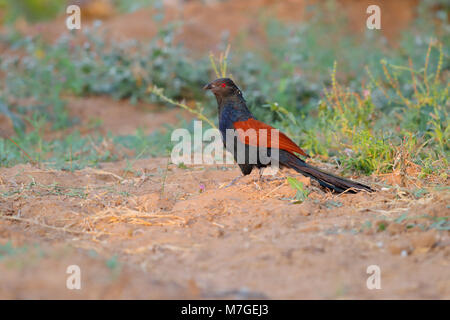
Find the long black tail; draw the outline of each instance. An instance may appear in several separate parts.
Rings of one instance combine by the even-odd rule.
[[[375,190],[366,185],[343,178],[321,170],[309,165],[302,160],[293,155],[288,153],[284,155],[286,157],[280,157],[280,162],[284,165],[292,168],[298,172],[304,175],[312,178],[318,181],[321,186],[325,187],[340,193],[346,191],[350,193],[354,193],[358,192],[362,190],[369,192],[374,192]]]

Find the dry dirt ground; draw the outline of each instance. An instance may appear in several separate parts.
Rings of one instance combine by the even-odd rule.
[[[450,216],[450,195],[447,189],[436,189],[436,183],[447,186],[449,181],[419,180],[414,167],[403,178],[398,174],[354,178],[370,184],[379,191],[373,194],[339,195],[327,193],[293,171],[283,171],[274,179],[258,180],[257,172],[229,187],[225,186],[240,173],[236,166],[198,166],[178,167],[163,157],[101,164],[99,168],[88,168],[74,172],[50,170],[45,166],[20,165],[0,170],[0,298],[89,298],[129,299],[134,298],[284,298],[288,299],[403,298],[450,299],[450,231],[439,230],[440,221]],[[157,107],[131,104],[102,97],[69,99],[68,111],[82,120],[78,128],[83,134],[92,133],[90,124],[101,118],[101,125],[94,130],[128,135],[141,125],[147,133],[165,123],[176,123],[177,115],[188,118],[175,109],[162,111]],[[186,2],[184,16],[195,15],[185,27],[190,29],[191,45],[201,50],[212,47],[207,41],[194,42],[201,37],[214,40],[227,22],[219,18],[214,25],[209,12],[194,10],[197,2]],[[142,39],[153,36],[146,10],[123,16],[111,16],[103,26]],[[283,6],[274,1],[251,1],[245,8],[236,1],[210,5],[212,11],[221,6],[235,7],[236,31],[248,22],[241,11],[246,8],[256,12],[261,3],[271,3],[279,14],[293,14],[288,6],[299,2],[289,1]],[[291,203],[295,193],[286,182],[285,176],[293,176],[304,182],[312,193],[302,204]],[[71,264],[81,267],[81,290],[66,289],[67,269]],[[369,265],[379,265],[381,272],[381,290],[369,290],[366,285]],[[51,24],[42,24],[37,30],[51,36]],[[314,164],[331,171],[340,172],[339,168],[318,162]],[[210,38],[194,32],[210,32]],[[204,29],[205,18],[213,25]],[[419,187],[428,192],[416,194]]]
[[[257,173],[239,180],[236,185],[225,187],[239,173],[237,167],[199,166],[180,168],[172,164],[167,167],[167,158],[134,160],[131,168],[126,162],[106,163],[95,169],[89,168],[73,172],[48,170],[26,165],[0,169],[0,298],[320,298],[450,298],[450,237],[448,231],[426,230],[439,217],[450,216],[449,192],[432,192],[418,199],[403,189],[382,190],[384,184],[376,179],[363,179],[381,190],[373,194],[335,195],[324,192],[294,172],[284,171],[276,177],[281,178],[286,174],[303,180],[311,191],[308,200],[299,205],[291,202],[294,192],[284,179],[259,181]],[[79,265],[82,273],[82,290],[66,289],[66,268],[70,265]],[[368,290],[366,286],[368,265],[378,265],[381,270],[381,290]]]

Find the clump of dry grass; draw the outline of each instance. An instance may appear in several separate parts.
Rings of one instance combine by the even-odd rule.
[[[182,225],[186,223],[186,220],[183,218],[175,215],[169,214],[159,214],[147,213],[124,206],[120,206],[118,207],[113,207],[107,208],[96,213],[92,217],[88,217],[95,227],[95,225],[101,222],[105,222],[110,224],[117,223],[122,223],[138,225],[149,226],[167,226]]]

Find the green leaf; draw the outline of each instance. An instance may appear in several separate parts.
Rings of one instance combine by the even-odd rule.
[[[298,200],[294,203],[300,203],[306,200],[309,194],[309,191],[304,188],[303,183],[292,177],[288,177],[287,180],[291,187],[295,190],[297,190],[296,195],[296,200]]]

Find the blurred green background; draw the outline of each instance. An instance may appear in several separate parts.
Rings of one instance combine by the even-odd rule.
[[[235,79],[242,88],[250,107],[257,117],[283,130],[317,159],[337,163],[344,168],[366,174],[391,172],[404,169],[406,163],[414,163],[422,177],[435,176],[445,180],[448,176],[449,142],[448,116],[449,108],[449,5],[447,1],[404,1],[404,12],[382,12],[382,31],[370,31],[362,27],[367,16],[363,5],[350,1],[299,2],[305,19],[289,19],[289,10],[269,1],[249,4],[249,26],[241,16],[244,4],[236,1],[174,1],[138,0],[72,1],[83,8],[83,30],[77,33],[64,30],[63,21],[66,2],[56,0],[34,0],[12,1],[0,0],[2,27],[0,45],[2,49],[0,106],[2,137],[0,141],[0,166],[8,166],[31,161],[54,167],[72,170],[118,159],[166,155],[171,146],[169,129],[181,126],[192,128],[189,117],[179,118],[177,123],[158,128],[150,133],[146,128],[138,128],[133,134],[120,134],[113,128],[101,132],[103,118],[84,119],[71,114],[72,100],[98,96],[127,103],[155,105],[162,110],[181,107],[176,101],[187,100],[191,112],[216,122],[215,101],[200,89],[215,76],[214,66]],[[137,25],[125,40],[114,37],[114,32],[132,27],[133,22]],[[214,35],[217,43],[211,46],[202,30],[215,29],[222,31]],[[144,37],[140,33],[149,21],[154,25],[155,33]],[[226,10],[229,21],[213,18],[217,8]],[[230,34],[220,23],[233,27],[235,23],[246,26]],[[118,148],[105,150],[91,146],[103,146],[106,140]],[[45,37],[59,28],[63,31],[54,40]],[[153,85],[162,88],[162,92],[150,92]],[[229,42],[232,47],[225,60],[224,55]]]

